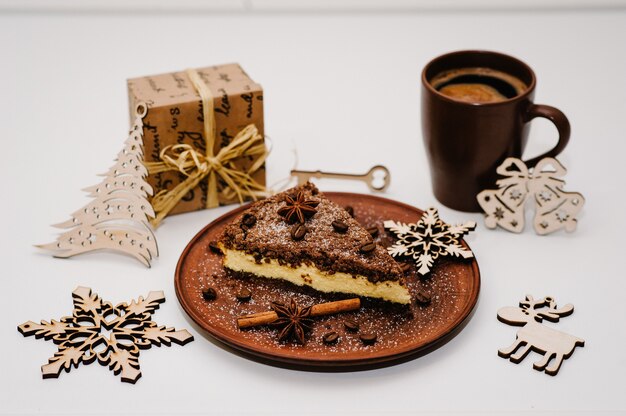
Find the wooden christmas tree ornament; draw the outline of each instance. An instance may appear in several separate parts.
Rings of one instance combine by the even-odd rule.
[[[417,265],[419,274],[424,275],[430,272],[435,262],[439,257],[452,256],[468,259],[473,257],[473,253],[461,245],[461,240],[464,235],[475,229],[476,223],[472,221],[457,225],[449,225],[440,220],[438,212],[435,208],[430,208],[423,213],[419,221],[414,224],[409,224],[388,220],[384,222],[383,226],[397,236],[398,240],[387,250],[392,257],[411,257]]]
[[[580,193],[563,191],[564,180],[559,178],[564,176],[567,171],[560,162],[553,158],[544,158],[530,171],[521,159],[513,158],[508,158],[497,169],[497,173],[504,177],[496,182],[500,189],[494,190],[484,190],[477,195],[477,199],[485,214],[485,225],[489,228],[495,228],[499,226],[509,231],[519,233],[524,229],[525,206],[527,201],[531,198],[535,200],[536,210],[533,223],[537,234],[544,235],[564,228],[568,232],[575,231],[577,223],[576,216],[583,207],[585,200]]]
[[[72,214],[72,219],[53,226],[64,229],[72,229],[61,234],[56,242],[36,246],[43,249],[50,250],[55,257],[65,258],[92,251],[106,249],[131,255],[148,267],[153,256],[158,256],[158,248],[148,218],[156,216],[147,197],[153,193],[152,187],[144,180],[148,173],[143,163],[142,139],[143,135],[143,118],[147,113],[147,104],[139,103],[136,108],[136,116],[123,150],[119,153],[115,163],[105,175],[105,179],[98,185],[85,189],[94,200],[79,210]]]
[[[72,292],[74,307],[72,316],[63,317],[58,321],[54,320],[37,323],[29,321],[18,326],[18,331],[24,335],[53,341],[58,346],[58,350],[41,369],[43,378],[57,378],[62,370],[69,372],[73,365],[76,369],[79,364],[91,364],[97,359],[100,364],[108,367],[116,375],[121,374],[121,381],[134,384],[141,376],[138,359],[140,350],[163,345],[170,346],[172,342],[182,346],[193,340],[193,336],[186,330],[177,330],[158,325],[150,319],[153,312],[166,300],[162,291],[150,292],[146,298],[140,297],[129,304],[121,303],[115,306],[103,300],[86,287],[79,287]]]
[[[519,307],[504,307],[497,311],[498,320],[509,325],[518,326],[524,326],[517,332],[516,340],[510,347],[498,350],[498,355],[503,358],[509,358],[512,363],[520,363],[531,350],[542,354],[543,358],[533,364],[533,368],[553,376],[557,374],[564,359],[569,358],[577,346],[584,347],[584,340],[541,324],[542,320],[546,319],[552,322],[558,322],[560,318],[573,314],[574,306],[569,304],[557,309],[554,299],[549,296],[535,302],[532,296],[527,295],[526,300],[520,302]]]

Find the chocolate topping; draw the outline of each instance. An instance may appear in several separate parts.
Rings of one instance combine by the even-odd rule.
[[[360,338],[362,342],[366,345],[374,345],[377,339],[377,335],[373,333],[368,333],[366,334],[361,334],[359,338]]]
[[[226,248],[244,251],[249,254],[277,259],[283,265],[313,264],[319,269],[329,272],[342,272],[355,275],[359,274],[365,276],[372,282],[392,280],[404,284],[402,270],[385,248],[373,243],[370,251],[366,253],[360,251],[362,246],[371,242],[372,237],[346,210],[328,199],[311,182],[307,183],[264,200],[256,202],[243,214],[225,228],[221,241]],[[295,241],[291,238],[292,225],[287,224],[283,216],[277,212],[288,205],[284,196],[301,193],[304,201],[314,199],[319,202],[315,208],[316,214],[306,220],[306,239]],[[341,221],[349,227],[344,234],[336,232],[332,225],[332,221]],[[254,227],[241,227],[242,219],[250,214],[256,219]]]
[[[368,242],[360,246],[360,248],[359,248],[362,253],[369,253],[375,250],[376,248],[376,244],[373,242]]]
[[[305,225],[301,224],[297,224],[292,228],[291,232],[291,236],[293,240],[298,241],[303,239],[307,232],[307,229]]]
[[[251,291],[247,289],[244,288],[236,294],[236,297],[238,301],[243,302],[247,302],[251,299],[252,295]]]
[[[212,301],[216,299],[217,297],[217,293],[215,289],[210,287],[208,288],[207,288],[202,291],[202,298],[208,301]]]
[[[345,319],[344,324],[345,329],[351,332],[357,332],[359,329],[359,324],[356,322],[352,320],[346,320]]]
[[[217,254],[222,254],[221,250],[217,242],[213,241],[212,240],[209,244],[209,249],[213,252]]]
[[[416,304],[424,306],[430,304],[431,300],[431,298],[429,294],[425,292],[420,290],[420,292],[419,290],[415,296],[415,298]]]
[[[322,338],[324,344],[334,344],[338,341],[339,337],[338,333],[333,331],[331,332],[325,333]]]
[[[348,225],[342,221],[338,220],[334,220],[331,224],[335,230],[336,231],[340,233],[345,233],[348,229]]]
[[[254,215],[247,213],[249,214],[244,214],[243,218],[242,219],[242,224],[246,226],[247,227],[251,227],[255,225],[256,221],[256,217]]]

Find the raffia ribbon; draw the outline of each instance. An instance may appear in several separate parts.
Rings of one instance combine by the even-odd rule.
[[[216,138],[216,132],[213,94],[197,72],[188,68],[187,73],[202,101],[204,124],[204,134],[206,145],[206,154],[201,154],[188,144],[169,145],[161,150],[159,162],[145,162],[150,175],[170,171],[178,171],[188,177],[171,190],[162,190],[153,197],[152,204],[156,216],[151,222],[155,228],[189,191],[196,187],[201,181],[208,177],[208,191],[206,207],[211,208],[219,206],[217,178],[221,178],[227,185],[221,192],[223,196],[229,199],[236,196],[241,204],[247,196],[255,200],[268,194],[267,189],[251,177],[262,166],[268,154],[262,137],[254,124],[247,125],[234,137],[230,144],[224,147],[215,156],[213,151]],[[248,156],[257,157],[250,167],[243,170],[234,165],[235,160]]]

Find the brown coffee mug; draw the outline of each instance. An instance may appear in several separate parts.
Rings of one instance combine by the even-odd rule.
[[[570,124],[564,114],[556,108],[532,103],[537,79],[531,68],[520,60],[500,53],[485,51],[458,51],[439,56],[426,65],[422,73],[421,116],[423,137],[429,161],[434,195],[442,204],[457,210],[472,212],[481,211],[475,196],[482,190],[495,187],[497,177],[496,168],[508,157],[521,157],[527,142],[530,121],[538,116],[554,122],[559,134],[558,142],[554,148],[539,156],[525,162],[531,168],[542,158],[556,156],[566,147],[570,136]],[[487,68],[495,73],[505,73],[522,82],[525,88],[499,101],[487,102],[468,102],[446,95],[431,84],[434,78],[447,73],[466,68]]]

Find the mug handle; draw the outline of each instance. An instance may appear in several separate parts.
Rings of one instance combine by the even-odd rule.
[[[559,110],[553,107],[546,105],[531,104],[526,110],[524,122],[529,122],[535,118],[539,117],[549,119],[555,126],[559,134],[559,138],[555,147],[545,153],[524,162],[529,168],[533,167],[542,159],[548,157],[554,157],[561,153],[568,143],[569,141],[571,130],[570,124],[566,116]]]

